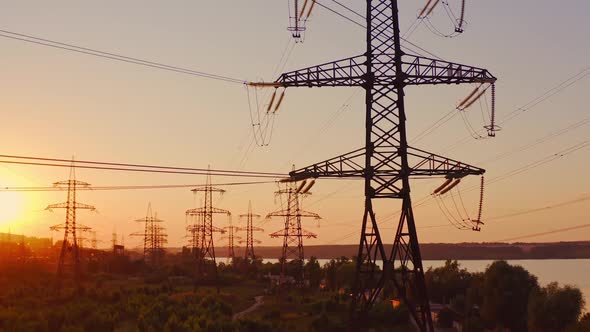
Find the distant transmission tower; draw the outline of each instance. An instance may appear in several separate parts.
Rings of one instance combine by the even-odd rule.
[[[162,220],[157,218],[157,213],[155,216],[152,212],[151,204],[149,202],[146,217],[141,219],[136,220],[136,222],[144,223],[144,233],[139,232],[133,233],[130,236],[142,236],[144,241],[144,250],[143,255],[146,263],[153,266],[157,266],[161,263],[164,253],[164,246],[167,242],[167,236],[165,232],[165,228],[161,226]]]
[[[188,223],[186,229],[188,234],[189,242],[189,246],[192,254],[196,259],[200,259],[201,251],[201,243],[203,231],[203,213],[193,212],[193,210],[186,210],[186,216]]]
[[[230,225],[226,227],[222,228],[228,233],[228,235],[221,238],[221,240],[225,240],[225,238],[228,242],[228,251],[227,256],[228,262],[233,263],[233,259],[235,258],[235,240],[241,240],[241,237],[235,235],[236,230],[237,232],[238,227],[232,225],[230,220]]]
[[[266,218],[279,217],[284,217],[284,229],[270,234],[272,238],[283,237],[283,245],[281,259],[281,274],[279,284],[283,284],[286,280],[285,277],[287,260],[296,260],[297,268],[295,280],[297,286],[303,286],[304,280],[304,271],[303,267],[304,259],[304,253],[303,238],[316,238],[317,234],[304,230],[301,225],[301,219],[309,217],[318,220],[322,218],[316,213],[304,211],[300,207],[300,196],[309,195],[309,190],[313,185],[313,181],[306,185],[306,181],[302,181],[298,186],[295,182],[286,183],[286,188],[276,192],[277,195],[281,195],[286,194],[288,198],[287,208],[283,210],[273,212],[268,214]]]
[[[52,204],[47,206],[46,210],[51,211],[54,209],[66,209],[66,218],[65,223],[49,227],[52,231],[63,230],[64,236],[58,261],[57,272],[57,286],[60,287],[63,276],[66,263],[66,256],[71,255],[71,260],[75,279],[79,283],[81,274],[80,265],[80,260],[78,231],[89,231],[91,228],[76,223],[77,210],[84,209],[94,211],[96,207],[82,203],[76,202],[76,189],[79,187],[90,187],[88,183],[75,180],[75,167],[72,160],[72,165],[70,169],[70,173],[69,180],[56,182],[52,185],[62,188],[67,187],[67,201],[63,203]]]
[[[246,231],[246,240],[242,240],[238,243],[246,243],[244,258],[246,264],[255,261],[254,243],[260,244],[262,242],[254,239],[254,231],[265,231],[262,228],[253,226],[253,222],[254,218],[260,218],[260,215],[252,213],[252,205],[250,200],[248,207],[248,213],[239,215],[242,218],[246,218],[246,227],[238,227],[237,230],[240,231]]]
[[[199,242],[200,246],[200,252],[198,256],[197,269],[199,274],[209,275],[209,271],[205,268],[209,265],[212,265],[211,269],[211,273],[216,283],[217,283],[217,268],[214,245],[213,234],[215,232],[226,233],[223,229],[213,226],[213,214],[224,214],[230,216],[231,214],[229,211],[213,207],[213,192],[217,192],[221,194],[226,191],[222,189],[213,187],[211,184],[211,178],[208,174],[206,185],[190,190],[196,194],[200,192],[204,193],[204,206],[199,208],[190,209],[186,211],[186,216],[196,216],[197,220],[202,217],[202,226],[199,230],[198,226],[195,232],[199,232],[200,238]]]

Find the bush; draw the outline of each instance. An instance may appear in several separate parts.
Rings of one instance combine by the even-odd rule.
[[[437,323],[439,327],[448,328],[452,327],[454,318],[454,314],[451,310],[447,308],[444,308],[440,310],[438,314]]]

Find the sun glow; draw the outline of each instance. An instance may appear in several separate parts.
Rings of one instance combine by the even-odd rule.
[[[17,192],[0,192],[0,227],[4,228],[5,225],[12,224],[18,221],[23,218],[24,214],[24,194]]]
[[[0,232],[5,232],[9,225],[14,229],[20,227],[21,222],[27,214],[25,205],[27,196],[28,193],[20,192],[6,192],[0,191]],[[22,181],[17,181],[16,178],[9,169],[5,168],[0,169],[0,186],[18,186],[27,185],[22,183]]]

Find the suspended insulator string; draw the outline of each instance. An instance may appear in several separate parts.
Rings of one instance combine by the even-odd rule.
[[[164,70],[185,74],[232,83],[240,84],[244,84],[245,80],[189,69],[141,59],[98,50],[74,45],[15,32],[4,30],[0,30],[0,37],[7,38],[40,45],[69,51],[128,63]]]
[[[423,15],[429,7],[432,1],[433,0],[428,0],[426,4],[421,11],[418,16],[419,18],[423,16]]]
[[[465,9],[466,1],[464,0],[462,0],[460,15],[459,19],[459,23],[457,28],[459,31],[455,30],[458,32],[462,32],[463,31],[462,27],[463,27],[465,13]]]
[[[478,211],[477,222],[480,223],[481,223],[482,213],[483,207],[484,189],[484,176],[481,176],[480,189],[480,198],[479,202]]]

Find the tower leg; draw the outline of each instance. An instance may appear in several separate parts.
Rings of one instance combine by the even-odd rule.
[[[356,260],[356,270],[354,288],[351,309],[351,319],[353,328],[356,329],[360,328],[367,317],[368,311],[381,292],[384,284],[384,275],[377,264],[378,260],[384,263],[388,262],[383,244],[378,228],[377,223],[370,198],[365,198],[365,211],[363,217],[361,234],[358,253]]]
[[[433,331],[433,325],[427,293],[425,282],[421,256],[409,193],[407,193],[403,199],[403,203],[402,210],[390,258],[394,284],[399,295],[407,305],[411,315],[420,331]]]

